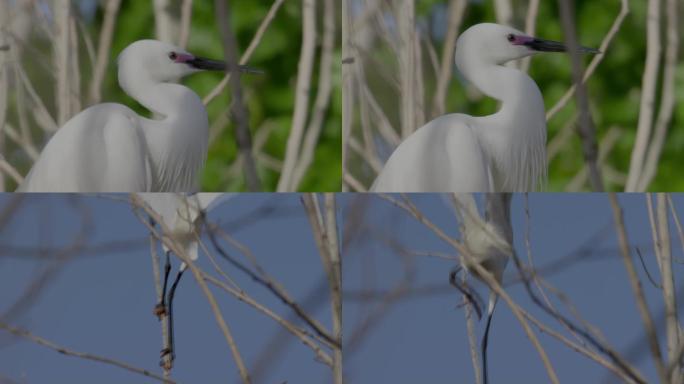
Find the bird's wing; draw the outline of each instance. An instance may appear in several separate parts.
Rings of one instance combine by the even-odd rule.
[[[104,177],[105,183],[103,187],[104,191],[119,192],[144,192],[151,191],[152,180],[149,152],[145,137],[136,120],[126,115],[113,112],[103,130],[104,146],[106,153],[106,173],[98,177]]]
[[[26,192],[144,192],[149,190],[151,175],[151,167],[147,156],[146,143],[131,110],[121,105],[109,103],[97,105],[83,111],[75,116],[56,132],[43,149],[40,156],[17,191]]]
[[[468,124],[468,117],[460,114],[451,114],[439,117],[420,128],[399,145],[389,158],[370,190],[376,192],[490,192],[492,188],[490,170],[476,133]]]

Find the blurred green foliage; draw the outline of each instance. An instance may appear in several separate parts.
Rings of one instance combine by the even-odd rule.
[[[630,11],[621,28],[606,52],[603,60],[588,82],[591,112],[597,129],[597,136],[600,141],[611,127],[619,127],[621,135],[606,160],[611,173],[603,178],[608,190],[623,190],[635,139],[639,113],[641,84],[646,52],[646,1],[629,1]],[[648,188],[652,191],[684,191],[684,179],[681,166],[684,162],[684,82],[684,45],[680,50],[677,72],[676,102],[675,111],[654,181]],[[598,48],[620,11],[620,0],[575,0],[577,30],[581,45]],[[557,102],[572,84],[570,61],[566,54],[541,54],[532,59],[529,73],[539,86],[544,96],[547,111]],[[563,191],[584,165],[580,138],[574,134],[550,164],[547,191]],[[454,77],[448,89],[446,108],[447,112],[483,115],[494,113],[497,108],[497,101],[479,95],[474,97],[454,67]],[[386,73],[399,73],[393,51],[387,45],[373,52],[371,57],[384,65],[366,66],[366,77],[371,88],[379,93],[398,92],[397,88],[388,92]],[[416,0],[417,24],[430,33],[428,37],[439,55],[442,49],[443,35],[435,33],[436,19],[446,15],[446,0]],[[541,1],[535,35],[546,39],[564,40],[556,1]],[[494,1],[468,1],[465,18],[461,30],[480,22],[496,22]],[[424,47],[423,62],[426,111],[431,111],[436,78],[429,56]],[[548,122],[548,136],[550,141],[576,112],[574,99]],[[379,101],[395,126],[399,127],[397,97],[380,97]],[[514,26],[522,30],[524,26],[528,0],[513,0]],[[659,105],[660,89],[659,85],[656,109]],[[592,58],[586,57],[585,66]],[[680,6],[680,12],[684,13],[684,6]],[[587,183],[583,189],[590,190]],[[684,35],[680,40],[684,44]]]
[[[259,130],[272,129],[262,151],[271,164],[283,163],[295,102],[294,87],[296,82],[301,42],[301,1],[286,0],[267,29],[248,64],[264,71],[264,75],[245,75],[241,77],[244,99],[248,112],[253,141]],[[126,104],[141,114],[148,116],[148,112],[119,88],[116,75],[116,60],[119,53],[131,43],[137,40],[155,38],[155,22],[151,0],[123,0],[116,24],[110,55],[110,61],[103,87],[102,101]],[[341,88],[339,76],[340,68],[336,63],[333,78],[333,93],[313,162],[299,187],[302,191],[339,191],[341,187]],[[201,180],[201,191],[246,191],[242,168],[236,169],[235,164],[238,153],[233,131],[234,125],[229,122],[217,130],[221,133],[210,143],[208,158]],[[194,0],[191,27],[187,50],[201,56],[222,59],[224,54],[214,11],[214,0]],[[246,49],[272,4],[272,0],[235,0],[230,2],[232,27],[238,42],[238,49],[241,53]],[[35,61],[25,58],[27,70],[31,78],[38,82],[38,92],[54,112],[53,91],[54,84],[48,67],[30,64]],[[203,99],[224,77],[221,73],[199,73],[182,80]],[[229,111],[230,91],[229,86],[207,106],[210,126]],[[264,161],[257,159],[258,172],[265,192],[275,190],[279,175],[278,171],[264,165]],[[104,10],[98,6],[93,17],[82,17],[85,29],[95,45],[101,28]],[[92,72],[92,65],[82,43],[80,43],[81,82],[83,95],[87,95],[87,88]],[[312,108],[317,91],[320,49],[317,45],[314,71],[310,91],[310,108]],[[30,44],[42,52],[46,63],[50,62],[50,43],[46,38],[34,37]],[[341,53],[339,44],[341,32],[338,25],[335,51],[333,61],[339,64]],[[322,7],[318,7],[317,27],[319,44],[322,34]],[[174,14],[179,17],[181,1],[172,1]],[[75,9],[80,9],[91,0],[74,0]],[[19,164],[19,169],[25,174],[28,170],[28,164]]]

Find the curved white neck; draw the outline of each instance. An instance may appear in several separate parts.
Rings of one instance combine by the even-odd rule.
[[[486,95],[502,102],[499,112],[492,115],[475,118],[483,128],[476,130],[486,152],[496,165],[494,172],[496,191],[516,192],[534,191],[545,180],[547,168],[546,161],[546,124],[543,98],[537,85],[527,74],[515,69],[489,63],[483,63],[472,60],[460,64],[459,68],[465,77]]]
[[[133,83],[122,82],[123,90],[149,110],[162,117],[158,120],[152,119],[142,119],[143,128],[152,162],[154,178],[153,182],[155,191],[179,192],[194,192],[197,188],[198,177],[206,159],[209,133],[207,112],[199,97],[191,90],[183,85],[168,83],[156,83],[149,81],[140,81]]]

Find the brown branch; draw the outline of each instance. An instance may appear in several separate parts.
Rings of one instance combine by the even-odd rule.
[[[125,370],[149,377],[165,383],[175,383],[175,382],[155,374],[145,369],[139,368],[123,362],[98,355],[71,350],[35,335],[24,329],[14,327],[0,321],[0,327],[16,336],[21,337],[35,343],[54,350],[64,355],[76,357],[88,360],[95,361],[121,368]]]
[[[567,44],[572,66],[573,81],[576,86],[576,96],[579,113],[579,118],[578,133],[582,142],[583,154],[589,170],[589,177],[593,190],[601,193],[604,189],[602,178],[598,166],[598,146],[596,138],[596,129],[589,108],[589,103],[587,89],[582,77],[582,65],[578,48],[579,47],[575,28],[574,5],[574,0],[559,0],[559,5],[562,24]]]
[[[230,81],[232,101],[231,115],[235,121],[235,132],[237,145],[242,159],[242,163],[244,167],[244,174],[248,190],[253,192],[261,190],[261,184],[252,153],[252,140],[248,122],[248,112],[243,101],[242,88],[240,82],[240,73],[236,59],[238,55],[237,44],[236,38],[232,32],[230,18],[230,6],[227,0],[214,0],[216,17],[220,30],[225,59],[227,63],[227,73],[231,73]]]
[[[624,222],[622,210],[614,193],[610,193],[609,197],[613,212],[613,216],[618,236],[619,243],[624,263],[628,273],[629,279],[637,305],[648,339],[649,346],[654,360],[660,381],[663,383],[667,382],[667,376],[659,346],[657,335],[654,323],[646,303],[646,299],[644,294],[630,254],[630,249]]]

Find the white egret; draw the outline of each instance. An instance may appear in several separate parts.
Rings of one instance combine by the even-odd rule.
[[[187,257],[194,262],[198,257],[199,236],[200,224],[199,220],[201,212],[209,211],[229,199],[235,196],[235,194],[221,193],[198,193],[190,195],[167,193],[141,193],[137,195],[154,211],[160,216],[165,226],[171,233],[163,233],[163,235],[178,243],[184,250]],[[172,304],[176,289],[183,273],[187,267],[186,262],[182,262],[166,299],[166,294],[169,275],[171,268],[169,255],[171,251],[166,245],[162,244],[165,255],[164,280],[160,301],[155,308],[155,312],[159,317],[166,312],[166,302],[168,306],[169,326],[167,349],[162,350],[162,358],[168,354],[174,359],[173,318]]]
[[[226,63],[197,57],[178,47],[156,40],[142,40],[133,43],[122,51],[118,59],[118,78],[120,86],[127,94],[161,118],[157,120],[140,116],[124,105],[112,103],[99,104],[88,108],[70,119],[49,141],[17,192],[192,192],[197,189],[198,175],[206,161],[208,142],[208,118],[205,108],[197,94],[185,86],[173,83],[182,77],[203,70],[226,71]],[[239,66],[240,72],[258,72],[244,66]]]
[[[449,114],[436,118],[417,130],[398,146],[389,158],[370,190],[377,192],[518,192],[533,191],[544,182],[547,170],[546,157],[546,125],[543,98],[538,86],[527,74],[516,69],[503,66],[506,62],[542,52],[562,52],[567,50],[562,43],[531,37],[513,28],[495,24],[485,23],[471,26],[458,39],[455,54],[455,63],[462,75],[486,95],[502,102],[499,111],[492,115],[479,117],[462,114]],[[593,49],[580,47],[579,53],[598,53]]]
[[[461,222],[462,241],[468,251],[468,255],[461,255],[461,264],[464,269],[479,279],[483,279],[472,266],[478,264],[493,276],[499,284],[501,284],[505,268],[514,251],[513,247],[512,228],[510,220],[510,208],[511,194],[485,194],[485,216],[483,220],[479,213],[473,196],[468,194],[455,194],[455,199]],[[481,345],[482,350],[483,382],[487,384],[487,345],[492,316],[499,296],[494,291],[490,289],[487,311],[487,322]],[[455,282],[455,272],[452,272],[451,281]],[[478,303],[473,303],[476,307]]]

